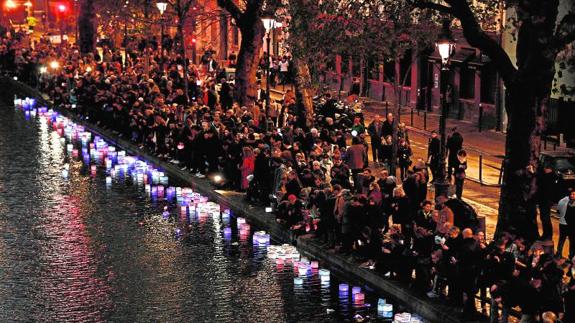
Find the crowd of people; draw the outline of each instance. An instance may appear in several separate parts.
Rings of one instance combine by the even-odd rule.
[[[549,253],[541,243],[527,240],[513,232],[505,232],[489,242],[475,219],[464,216],[453,200],[461,200],[467,165],[462,136],[454,128],[447,143],[448,161],[447,172],[455,188],[455,198],[439,197],[436,202],[429,199],[428,184],[441,176],[440,142],[436,132],[431,135],[427,160],[413,157],[407,127],[394,121],[394,115],[376,116],[368,124],[358,115],[350,129],[337,128],[331,116],[310,128],[297,104],[295,94],[289,88],[281,100],[273,100],[266,110],[265,95],[259,95],[253,103],[244,107],[234,100],[234,83],[227,77],[225,67],[234,64],[233,60],[218,63],[213,52],[207,52],[199,64],[195,64],[176,54],[169,54],[143,48],[126,48],[126,55],[118,49],[104,47],[99,51],[83,57],[74,45],[53,45],[43,39],[31,41],[14,33],[5,33],[0,48],[1,69],[49,94],[55,106],[71,110],[93,123],[113,131],[200,178],[218,176],[217,187],[246,192],[247,202],[264,206],[274,204],[276,221],[296,235],[313,232],[328,248],[359,261],[362,266],[403,282],[433,298],[445,298],[461,308],[466,318],[473,318],[478,309],[489,315],[492,322],[503,321],[519,306],[522,322],[557,322],[560,315],[563,322],[575,322],[575,269],[569,261],[575,256],[572,239],[569,259]],[[561,223],[566,231],[575,227],[575,191],[560,202]],[[289,60],[287,56],[270,62],[278,73],[280,82],[289,82]],[[400,170],[398,178],[395,173],[395,165]]]

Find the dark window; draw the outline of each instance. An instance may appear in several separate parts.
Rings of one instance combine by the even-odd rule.
[[[474,94],[475,70],[470,68],[466,65],[460,67],[460,98],[465,99],[470,99],[474,98]]]
[[[411,79],[410,75],[411,71],[410,66],[411,66],[412,58],[411,50],[408,50],[400,61],[400,73],[401,77],[399,81],[405,86],[411,86]]]
[[[374,80],[379,80],[380,63],[377,61],[380,61],[374,58],[370,58],[368,61],[368,65],[369,79]]]
[[[495,102],[496,86],[496,72],[492,64],[486,64],[481,69],[481,99],[480,97],[481,102],[493,104]]]
[[[336,71],[335,62],[336,64],[336,59],[335,55],[331,55],[327,58],[326,63],[326,67],[327,71],[334,72]]]
[[[358,57],[352,57],[352,68],[353,76],[358,77],[361,75],[361,69],[360,58]]]
[[[384,80],[385,82],[394,83],[395,77],[395,60],[391,60],[387,61],[387,59],[384,63]]]
[[[345,74],[349,73],[349,56],[342,55],[341,60],[341,64],[342,64],[341,68],[342,74],[347,75]]]

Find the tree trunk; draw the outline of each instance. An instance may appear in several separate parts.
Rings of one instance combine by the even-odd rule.
[[[241,22],[240,29],[242,37],[240,50],[238,56],[236,70],[235,99],[242,105],[247,105],[255,102],[257,95],[257,72],[259,64],[259,54],[263,44],[263,39],[265,32],[264,26],[259,17],[245,17],[245,20]]]
[[[538,93],[534,87],[540,87],[540,85],[524,85],[518,84],[516,88],[508,88],[507,110],[512,112],[507,114],[509,119],[507,130],[503,183],[501,189],[499,215],[496,232],[510,231],[518,233],[531,241],[538,240],[538,231],[536,219],[536,196],[537,188],[536,175],[541,144],[541,137],[545,128],[545,116],[548,104],[548,95],[542,98],[529,93]]]
[[[311,77],[309,67],[306,62],[298,58],[296,58],[293,60],[296,73],[297,73],[295,81],[296,95],[296,99],[298,108],[305,110],[305,123],[308,128],[313,127],[314,122],[313,99],[312,101],[313,93],[312,95]]]
[[[79,39],[77,41],[81,54],[84,55],[94,52],[95,48],[96,38],[96,25],[95,20],[94,5],[93,0],[83,0],[80,4],[80,8],[78,18]]]
[[[503,183],[501,190],[498,222],[496,233],[504,231],[515,231],[522,236],[532,241],[538,239],[536,198],[537,190],[536,174],[539,164],[539,155],[541,147],[541,137],[545,130],[547,109],[555,73],[555,61],[558,53],[548,50],[554,32],[558,1],[549,1],[541,8],[536,9],[545,19],[524,20],[518,30],[516,53],[518,70],[514,79],[506,82],[507,93],[506,108],[509,120],[507,130]]]

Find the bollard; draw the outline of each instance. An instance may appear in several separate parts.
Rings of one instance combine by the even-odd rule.
[[[480,132],[482,131],[482,127],[483,111],[483,107],[481,103],[479,105],[479,110],[478,127],[478,131]]]
[[[414,120],[414,113],[413,108],[412,106],[410,114],[410,119],[411,125],[413,128]]]
[[[483,173],[482,168],[483,168],[482,165],[483,158],[482,154],[480,154],[479,159],[479,180],[482,185],[483,185],[482,174]]]
[[[427,130],[427,111],[424,111],[424,130]]]
[[[503,159],[501,163],[500,171],[498,180],[498,184],[501,185],[502,185],[503,181],[503,178],[504,174],[503,174],[505,170],[505,160]]]

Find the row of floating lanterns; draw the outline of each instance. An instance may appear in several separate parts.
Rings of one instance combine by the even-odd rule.
[[[83,162],[90,166],[91,175],[96,175],[99,163],[106,171],[105,183],[107,187],[112,185],[114,177],[121,175],[126,175],[131,177],[134,183],[144,186],[144,191],[153,199],[175,200],[182,215],[190,215],[220,217],[226,225],[223,229],[224,239],[230,240],[232,235],[232,229],[229,225],[231,213],[230,209],[222,209],[220,205],[211,201],[188,187],[178,187],[168,186],[169,180],[167,175],[150,164],[133,156],[127,155],[125,151],[116,151],[116,147],[109,145],[101,136],[94,136],[81,125],[76,124],[69,119],[46,107],[35,107],[36,100],[31,98],[20,99],[15,98],[14,103],[15,107],[20,108],[29,116],[39,115],[45,117],[59,135],[62,143],[66,145],[66,152],[74,158],[78,158],[81,152]],[[328,269],[319,268],[319,261],[311,261],[301,256],[296,247],[289,244],[275,245],[271,244],[270,235],[264,231],[255,231],[252,237],[253,246],[257,248],[264,247],[267,252],[267,257],[273,260],[278,267],[291,264],[296,275],[293,280],[295,288],[301,287],[304,283],[304,278],[317,274],[322,285],[329,285],[331,273]],[[398,313],[393,316],[393,305],[380,298],[377,305],[378,316],[387,319],[393,318],[393,322],[402,323],[416,323],[423,322],[420,318],[409,313]],[[245,218],[237,217],[236,222],[240,240],[247,240],[250,234],[251,226],[247,222]],[[351,298],[354,304],[363,305],[365,301],[365,294],[359,286],[352,286],[351,291]],[[340,299],[350,297],[350,285],[342,282],[338,287]],[[70,166],[66,162],[62,171],[62,177],[69,178]],[[161,214],[164,219],[168,219],[170,215],[167,205]],[[81,144],[81,150],[77,149],[73,142]],[[176,231],[177,238],[181,233],[179,227]]]

